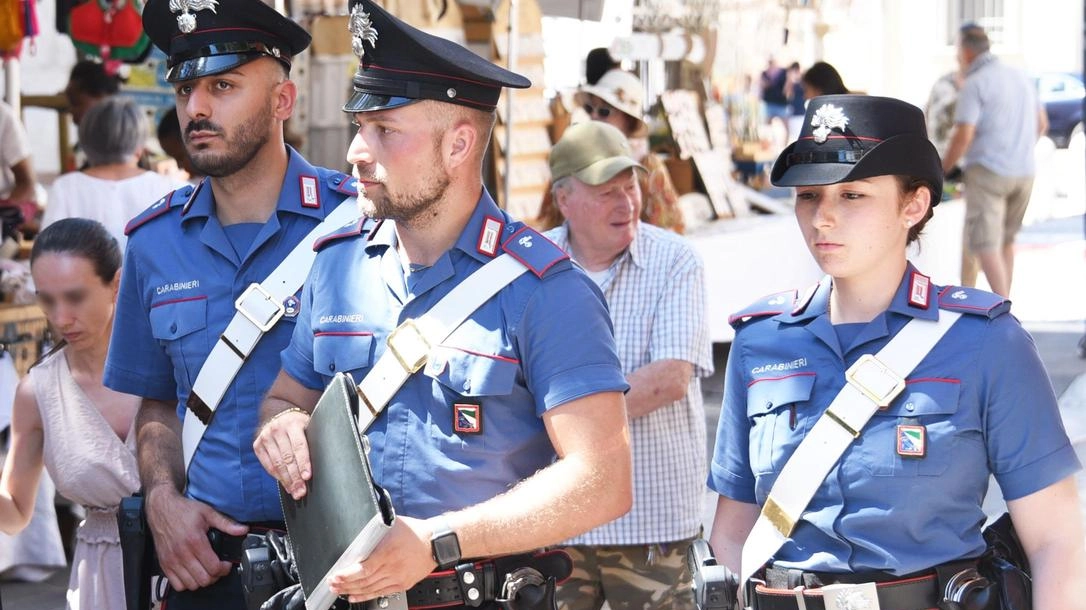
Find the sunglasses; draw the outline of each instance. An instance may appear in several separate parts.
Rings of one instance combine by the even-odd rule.
[[[611,107],[604,105],[598,107],[587,103],[583,104],[584,111],[591,117],[595,115],[603,119],[605,119],[611,115],[612,111]]]

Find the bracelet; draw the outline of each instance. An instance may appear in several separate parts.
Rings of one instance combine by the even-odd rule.
[[[312,415],[306,410],[299,407],[292,407],[278,413],[268,420],[268,421],[261,425],[258,435],[263,432],[264,428],[284,415],[292,413],[301,413],[307,416]]]

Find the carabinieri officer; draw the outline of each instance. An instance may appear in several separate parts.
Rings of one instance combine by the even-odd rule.
[[[916,239],[942,193],[942,170],[919,109],[895,99],[845,94],[811,99],[800,137],[777,158],[771,177],[774,184],[796,187],[795,213],[808,248],[828,277],[800,297],[791,291],[766,297],[730,319],[737,332],[730,353],[709,486],[720,495],[710,542],[729,567],[753,578],[748,602],[759,609],[870,608],[913,610],[936,608],[1002,609],[999,586],[1013,587],[1014,578],[1000,578],[985,555],[983,499],[992,475],[999,484],[1032,569],[1034,608],[1086,608],[1084,538],[1073,474],[1081,467],[1062,425],[1053,391],[1030,336],[1010,313],[1008,300],[976,289],[936,285],[906,260],[906,245]]]
[[[528,80],[482,59],[462,47],[406,25],[368,0],[351,2],[354,47],[361,60],[345,110],[359,127],[347,155],[364,190],[367,220],[324,239],[305,289],[294,336],[282,359],[283,369],[262,408],[263,427],[254,444],[262,462],[297,499],[305,495],[309,461],[303,429],[321,391],[334,373],[349,372],[357,382],[367,376],[396,341],[398,352],[417,350],[416,330],[427,336],[426,316],[454,290],[502,259],[524,272],[514,279],[488,279],[461,299],[475,298],[483,289],[497,292],[476,306],[444,337],[430,338],[424,365],[408,377],[369,430],[374,477],[389,493],[397,512],[397,523],[368,559],[332,577],[332,591],[355,602],[409,589],[436,569],[478,566],[467,560],[523,552],[559,542],[622,515],[631,503],[631,462],[623,394],[627,388],[615,350],[612,330],[602,294],[558,247],[499,208],[482,185],[481,172],[502,87],[529,87]],[[465,601],[496,608],[494,585],[431,597],[434,587],[421,586],[407,595],[408,604],[454,607]],[[388,389],[379,385],[364,392],[367,402]]]
[[[260,403],[277,370],[279,354],[289,340],[299,308],[297,295],[311,259],[283,264],[296,245],[311,253],[314,229],[357,189],[350,176],[313,166],[284,143],[283,124],[293,112],[298,90],[288,77],[292,58],[309,46],[309,33],[259,0],[202,1],[190,0],[150,0],[143,11],[143,26],[154,43],[168,55],[166,78],[173,86],[186,148],[194,166],[208,177],[199,186],[183,188],[157,202],[127,226],[129,241],[105,376],[107,387],[144,397],[137,421],[139,461],[149,523],[162,567],[170,582],[169,608],[245,609],[235,566],[246,524],[274,525],[282,520],[276,482],[263,471],[251,449]],[[353,202],[346,203],[346,215],[317,233],[327,232],[358,213]],[[207,536],[212,529],[220,531],[214,549]],[[278,280],[265,282],[275,270]]]

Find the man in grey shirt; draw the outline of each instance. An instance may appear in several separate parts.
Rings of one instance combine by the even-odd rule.
[[[961,159],[964,172],[966,211],[964,245],[975,254],[993,292],[1009,297],[1013,269],[1015,236],[1020,228],[1031,192],[1035,170],[1033,151],[1036,140],[1047,130],[1047,119],[1032,81],[1022,72],[1004,64],[991,54],[989,39],[981,27],[969,23],[960,29],[958,59],[965,77],[955,111],[955,128],[943,159],[943,173],[949,172]]]

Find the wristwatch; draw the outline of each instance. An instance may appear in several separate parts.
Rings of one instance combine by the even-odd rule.
[[[456,566],[461,561],[461,551],[457,535],[444,520],[436,520],[437,524],[431,534],[431,546],[432,556],[440,570],[447,570]]]

